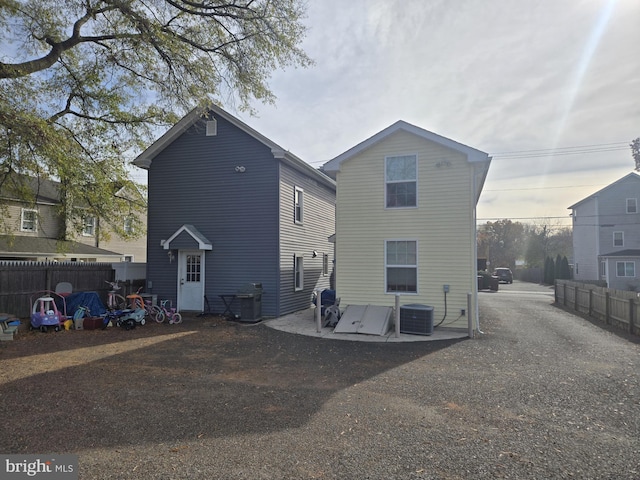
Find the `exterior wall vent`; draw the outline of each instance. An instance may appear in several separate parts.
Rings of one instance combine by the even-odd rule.
[[[206,122],[206,136],[216,136],[217,134],[217,122],[215,119],[211,119]]]
[[[400,333],[414,334],[419,335],[432,335],[434,327],[433,322],[434,312],[434,308],[431,306],[416,304],[408,304],[400,307]]]

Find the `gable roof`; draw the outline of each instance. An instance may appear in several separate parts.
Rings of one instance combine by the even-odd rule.
[[[640,257],[640,249],[629,249],[625,250],[619,251],[600,255],[600,257]]]
[[[610,184],[590,195],[586,197],[572,205],[566,208],[573,209],[582,203],[594,198],[606,191],[613,188],[621,183],[630,179],[633,181],[640,181],[640,175],[636,174],[635,172],[631,172],[618,180]]]
[[[181,233],[185,232],[197,243],[200,250],[212,250],[212,245],[210,241],[200,232],[192,225],[184,224],[173,234],[166,240],[161,240],[161,245],[165,250],[169,250],[171,247],[170,245],[172,241],[178,237]]]
[[[204,118],[219,116],[260,142],[270,149],[275,159],[279,159],[299,171],[308,175],[330,187],[335,189],[335,182],[325,174],[304,161],[261,134],[237,118],[216,105],[211,105],[204,108],[195,108],[179,121],[137,157],[132,163],[141,168],[149,170],[154,158],[158,155],[189,128]]]
[[[491,158],[486,153],[413,125],[401,120],[395,123],[360,143],[350,149],[324,164],[323,169],[325,172],[332,173],[338,172],[343,162],[361,153],[377,144],[398,131],[404,131],[413,134],[447,148],[453,149],[466,155],[469,162],[490,162]]]
[[[12,172],[1,177],[0,182],[0,198],[18,202],[24,202],[23,196],[20,190],[26,189],[34,194],[36,203],[53,205],[58,204],[60,200],[59,189],[59,182],[39,177],[33,177]]]
[[[80,242],[39,237],[18,236],[14,237],[7,235],[0,235],[0,256],[28,256],[51,257],[78,257],[82,258],[99,257],[113,257],[118,259],[124,256],[119,253],[80,243]]]

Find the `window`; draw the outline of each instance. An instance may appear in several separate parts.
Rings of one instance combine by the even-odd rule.
[[[635,277],[635,262],[632,261],[628,262],[622,261],[618,261],[616,264],[617,277]]]
[[[134,218],[131,216],[129,216],[124,219],[124,222],[123,229],[126,234],[133,234],[134,232]]]
[[[303,202],[304,204],[303,198],[304,190],[298,187],[295,187],[294,192],[294,219],[295,223],[303,223]]]
[[[385,245],[386,267],[386,293],[417,293],[417,242],[409,240],[388,240]]]
[[[626,213],[629,214],[634,214],[638,212],[637,207],[637,199],[635,198],[629,198],[627,199],[626,200]]]
[[[385,160],[386,208],[417,207],[417,155],[401,156],[387,157]]]
[[[134,256],[132,255],[125,255],[123,261],[126,262],[133,262]]]
[[[600,273],[601,277],[606,277],[606,261],[601,261],[600,264]]]
[[[186,282],[201,282],[201,254],[190,254],[186,256]]]
[[[620,231],[616,231],[618,232],[613,232],[613,245],[617,247],[621,247],[624,246],[624,232]]]
[[[303,290],[304,286],[304,282],[303,281],[304,277],[303,258],[301,255],[296,255],[294,258],[294,290],[297,291]]]
[[[85,216],[87,217],[83,217],[83,228],[82,235],[85,236],[95,236],[96,221],[95,217],[89,216]]]
[[[26,232],[37,232],[37,210],[27,209],[22,209],[21,216],[21,231]]]
[[[322,274],[325,276],[329,275],[329,254],[324,253],[323,255]]]

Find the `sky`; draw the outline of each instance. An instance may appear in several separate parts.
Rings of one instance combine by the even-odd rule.
[[[317,167],[400,119],[489,154],[493,159],[476,212],[480,223],[502,219],[559,226],[571,224],[568,207],[633,171],[635,164],[628,144],[640,134],[640,0],[309,0],[305,23],[309,30],[301,46],[316,63],[310,68],[275,71],[269,84],[277,98],[275,105],[254,104],[257,116],[227,110],[279,145]]]

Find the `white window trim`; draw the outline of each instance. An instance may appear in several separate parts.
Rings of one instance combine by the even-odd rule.
[[[616,247],[624,247],[624,231],[614,231],[613,234],[613,246]],[[621,234],[621,239],[622,243],[620,245],[616,245],[616,234]]]
[[[329,274],[330,269],[329,265],[330,263],[329,254],[327,253],[323,253],[322,256],[322,262],[323,262],[322,266],[322,270],[323,276],[328,276]]]
[[[403,295],[414,296],[419,294],[419,240],[412,238],[394,238],[390,239],[386,239],[384,242],[384,290],[386,295]],[[415,266],[416,272],[416,292],[402,292],[388,291],[387,271],[389,267],[394,267],[394,265],[387,265],[387,246],[389,242],[415,242],[416,246],[416,262]],[[397,265],[397,267],[414,267],[411,265]]]
[[[96,223],[96,217],[94,216],[87,216],[83,218],[83,225],[82,236],[89,237],[94,237],[95,235],[97,221]],[[87,232],[87,226],[90,226],[89,225],[88,221],[91,220],[91,232]]]
[[[414,209],[418,207],[419,201],[419,186],[418,182],[419,160],[417,153],[406,153],[402,154],[398,153],[399,154],[389,155],[385,156],[384,165],[384,208],[389,210],[410,209]],[[406,156],[414,156],[416,161],[416,177],[414,181],[416,185],[416,204],[413,206],[388,206],[387,191],[387,186],[389,182],[387,179],[387,163],[389,159],[393,158],[402,157]],[[394,181],[390,183],[393,183],[409,182],[412,180],[405,180],[401,181]]]
[[[22,232],[37,233],[38,229],[38,211],[35,209],[21,208],[21,216],[20,231]],[[25,213],[34,213],[35,217],[33,221],[33,229],[25,228]]]
[[[127,234],[133,234],[134,232],[134,219],[132,216],[128,216],[124,218],[123,227],[123,231]]]
[[[621,278],[635,278],[636,276],[635,262],[633,261],[616,261],[616,277]],[[626,270],[627,264],[629,264],[633,265],[633,275],[626,275]],[[625,275],[619,275],[618,267],[620,264],[624,264],[624,269]]]
[[[629,214],[637,214],[638,212],[638,207],[637,198],[627,198],[626,201],[625,205],[626,213]],[[634,206],[634,211],[629,211],[629,201],[632,200],[633,200]]]
[[[294,223],[299,224],[304,224],[304,189],[300,187],[294,186]],[[297,214],[298,208],[298,204],[297,199],[299,199],[299,208],[300,212],[299,219]]]
[[[294,291],[300,291],[304,290],[304,259],[303,255],[299,254],[294,254]],[[297,277],[298,271],[298,267],[300,267],[300,283],[298,286]]]

